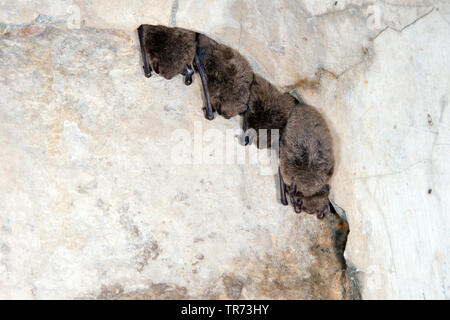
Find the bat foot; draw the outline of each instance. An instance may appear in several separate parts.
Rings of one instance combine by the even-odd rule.
[[[186,65],[184,70],[182,74],[185,76],[185,85],[189,86],[192,82],[192,76],[194,73],[194,71],[190,65]]]
[[[240,134],[242,135],[238,136],[238,141],[240,145],[245,147],[246,146],[250,144],[251,142],[250,136],[245,134]]]
[[[214,119],[214,115],[212,113],[208,113],[207,109],[205,108],[203,108],[205,118],[208,120],[212,120]]]
[[[297,214],[301,213],[302,209],[302,207],[303,203],[301,199],[297,199],[295,202],[294,206],[294,210]]]
[[[243,138],[243,141],[242,142],[244,146],[247,146],[249,144],[250,140],[249,141],[249,136],[245,135]]]
[[[144,66],[143,65],[144,73],[146,78],[150,78],[151,76],[151,72],[150,70],[146,70],[148,69]]]

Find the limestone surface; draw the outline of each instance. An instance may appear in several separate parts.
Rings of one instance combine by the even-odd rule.
[[[394,0],[184,1],[102,1],[68,0],[30,2],[0,0],[0,298],[137,299],[167,298],[382,299],[449,299],[450,284],[449,201],[450,171],[448,164],[450,131],[449,98],[450,6],[446,0]],[[237,145],[240,118],[204,120],[199,77],[188,88],[179,76],[169,81],[155,75],[148,79],[143,75],[136,29],[142,23],[178,26],[199,31],[243,53],[256,71],[283,90],[296,89],[305,101],[321,109],[334,133],[337,163],[332,185],[332,198],[341,216],[328,216],[323,222],[280,205],[276,179],[266,162],[226,162],[223,147],[235,142],[236,152],[263,157],[267,151]]]

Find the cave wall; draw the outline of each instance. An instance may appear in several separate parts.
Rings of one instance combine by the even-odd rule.
[[[448,200],[446,194],[450,187],[450,170],[446,165],[449,152],[449,99],[450,7],[447,1],[180,1],[43,1],[39,3],[0,1],[0,194],[0,298],[250,298],[331,299],[448,298],[449,286]],[[343,218],[332,216],[322,221],[280,206],[275,175],[269,175],[266,164],[214,163],[221,152],[203,132],[225,134],[226,130],[239,128],[239,119],[206,121],[201,114],[202,96],[198,77],[190,87],[185,87],[180,77],[167,81],[157,76],[143,77],[136,28],[142,23],[178,26],[200,31],[240,51],[251,62],[253,69],[285,91],[296,89],[305,101],[321,109],[334,132],[337,163],[332,185],[332,198]],[[174,164],[171,154],[179,141],[184,138],[191,157],[203,156],[203,163]],[[192,142],[198,133],[204,139],[203,150],[196,149]],[[343,260],[341,250],[349,224],[350,230]],[[262,155],[266,152],[249,146],[248,154]]]

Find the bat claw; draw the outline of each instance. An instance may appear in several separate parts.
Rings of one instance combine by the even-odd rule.
[[[327,183],[326,186],[325,184],[323,188],[322,186],[322,189],[318,192],[321,193],[325,193],[329,191],[330,189],[330,187]]]
[[[214,119],[214,115],[212,113],[208,113],[208,112],[207,108],[203,108],[205,118],[208,120],[212,120]]]
[[[243,141],[244,146],[247,146],[249,143],[249,136],[245,135]]]
[[[185,85],[189,86],[192,82],[192,75],[195,73],[190,65],[186,65],[184,70],[182,74],[185,75]]]
[[[144,66],[143,66],[145,77],[150,78],[151,76],[151,71],[149,70]]]
[[[301,199],[297,199],[294,206],[294,210],[297,214],[301,213],[303,203]]]

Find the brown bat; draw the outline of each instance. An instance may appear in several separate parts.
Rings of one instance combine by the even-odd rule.
[[[279,130],[279,140],[288,121],[290,114],[300,102],[288,93],[282,93],[275,87],[266,80],[260,76],[255,74],[251,87],[248,105],[248,109],[244,117],[244,128],[243,126],[245,141],[244,145],[248,144],[248,138],[246,133],[248,121],[248,127],[255,130],[258,148],[272,147],[272,134],[271,130],[275,129]],[[279,166],[279,177],[281,200],[282,205],[288,205],[286,194],[286,186]],[[267,129],[267,138],[265,142],[260,139],[260,129]]]
[[[314,107],[305,104],[301,104],[292,110],[291,114],[283,131],[280,144],[280,184],[283,183],[285,190],[289,191],[290,199],[295,211],[298,213],[302,210],[310,214],[316,214],[318,218],[322,218],[331,210],[328,198],[330,188],[328,183],[333,173],[334,167],[334,161],[332,137],[324,118]],[[285,202],[287,202],[284,195]]]
[[[178,74],[185,75],[185,85],[191,84],[193,72],[191,63],[199,73],[202,83],[206,106],[205,111],[205,117],[210,120],[214,118],[213,114],[214,110],[226,118],[230,118],[244,111],[249,97],[249,88],[253,75],[250,65],[238,52],[209,38],[205,35],[181,28],[174,28],[157,25],[141,25],[138,30],[144,65],[144,72],[147,77],[151,77],[151,69],[160,74],[168,80]]]
[[[205,110],[205,117],[210,120],[214,118],[207,85],[205,69],[203,63],[203,51],[198,48],[198,33],[185,29],[174,27],[169,27],[158,25],[141,25],[138,29],[138,31],[144,65],[144,72],[147,78],[151,76],[151,68],[153,67],[154,71],[169,80],[176,75],[181,74],[185,76],[185,84],[189,86],[192,82],[192,77],[194,71],[191,65],[193,64],[199,73],[203,87],[206,105]]]
[[[195,32],[180,28],[174,28],[158,25],[141,25],[138,29],[139,38],[141,46],[141,51],[144,64],[144,70],[147,77],[151,76],[151,68],[166,79],[170,79],[179,74],[186,75],[185,83],[188,85],[192,82],[192,77],[193,71],[191,66],[193,62],[196,50]]]
[[[283,94],[267,81],[258,75],[254,75],[248,62],[236,51],[213,40],[202,34],[180,28],[171,28],[163,26],[141,25],[138,30],[143,60],[145,76],[150,78],[152,69],[169,80],[179,73],[185,76],[185,84],[189,85],[192,81],[193,70],[191,64],[198,71],[202,82],[206,105],[205,117],[211,121],[214,117],[212,112],[216,111],[227,119],[239,114],[244,115],[243,125],[245,144],[249,142],[246,133],[248,127],[257,130],[258,148],[263,148],[259,140],[259,129],[267,129],[270,135],[273,129],[280,129],[280,164],[279,171],[281,194],[281,202],[285,205],[289,204],[286,197],[287,191],[295,211],[299,213],[302,209],[308,213],[316,213],[318,218],[322,218],[331,210],[328,199],[329,189],[328,181],[333,173],[334,161],[331,136],[325,121],[319,112],[310,106],[303,104],[287,93]],[[268,139],[268,145],[270,148],[272,139]]]
[[[227,119],[235,116],[245,111],[247,102],[248,102],[250,93],[250,87],[253,77],[253,73],[251,67],[245,58],[235,50],[219,43],[202,34],[197,34],[197,51],[200,62],[203,64],[206,76],[207,87],[211,104],[213,110]]]

